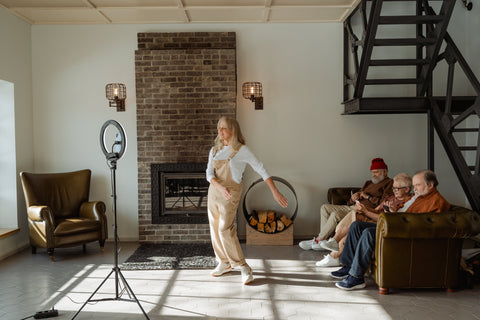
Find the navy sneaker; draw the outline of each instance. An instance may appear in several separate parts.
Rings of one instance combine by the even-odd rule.
[[[363,277],[361,278],[353,277],[355,276],[348,275],[345,279],[341,281],[336,283],[336,286],[341,289],[346,290],[353,290],[358,289],[365,288],[366,285]]]
[[[343,266],[342,268],[336,271],[334,271],[330,273],[331,277],[335,279],[339,279],[341,280],[345,278],[349,275],[348,273],[350,269],[351,268],[347,266]]]

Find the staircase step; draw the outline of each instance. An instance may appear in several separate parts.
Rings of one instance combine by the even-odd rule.
[[[477,146],[461,146],[460,145],[459,150],[464,151],[476,151],[478,149]]]
[[[399,66],[412,65],[410,66],[428,64],[430,60],[426,59],[378,59],[374,60],[371,60],[369,65],[372,66]]]
[[[420,24],[433,23],[437,23],[443,20],[445,16],[441,15],[432,16],[428,15],[423,16],[409,15],[406,15],[402,16],[380,16],[379,19],[379,24]]]
[[[376,98],[356,98],[343,102],[345,108],[343,114],[401,114],[426,113],[428,110],[428,101],[422,97],[413,97],[397,98],[387,97],[383,98],[380,97]]]
[[[430,45],[435,44],[437,40],[434,38],[381,38],[379,39],[375,39],[374,41],[374,45],[377,46],[403,46],[424,45]]]
[[[410,79],[368,79],[365,81],[365,85],[386,85],[405,84],[415,84],[422,83],[421,79],[412,78]]]
[[[477,128],[455,128],[457,129],[453,129],[452,132],[477,132],[480,130]]]

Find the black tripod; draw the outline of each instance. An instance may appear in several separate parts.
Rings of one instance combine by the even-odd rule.
[[[123,130],[117,122],[110,120],[105,123],[101,133],[104,134],[105,128],[110,124],[114,124],[121,132],[123,138],[122,151],[119,153],[114,152],[106,153],[104,149],[111,173],[112,196],[113,200],[114,226],[114,266],[111,271],[87,300],[71,319],[75,319],[88,302],[111,301],[121,301],[136,302],[147,319],[150,320],[130,286],[129,286],[118,265],[118,250],[117,223],[116,200],[116,179],[115,172],[117,165],[117,161],[122,155],[124,150],[125,138]],[[115,297],[111,298],[97,299],[92,299],[92,298],[114,272],[115,276]],[[121,297],[125,290],[131,299],[125,299]],[[120,292],[120,280],[122,281],[124,287]],[[114,145],[117,144],[121,144],[116,141]],[[101,140],[104,139],[101,134]]]

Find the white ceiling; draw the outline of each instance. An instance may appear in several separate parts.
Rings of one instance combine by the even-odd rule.
[[[155,23],[264,23],[287,22],[342,22],[358,4],[361,0],[0,0],[0,6],[28,22],[35,25],[48,24],[84,24]]]

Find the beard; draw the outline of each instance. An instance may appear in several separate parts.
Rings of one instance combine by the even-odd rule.
[[[375,184],[377,184],[381,182],[386,178],[384,177],[372,177],[371,181]]]

